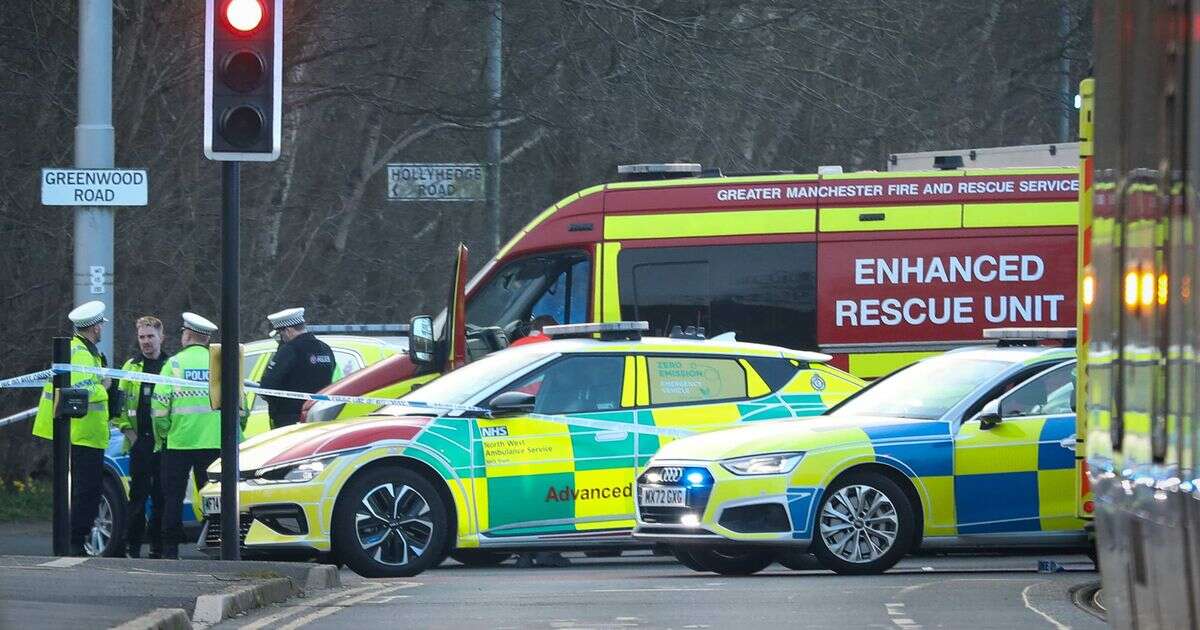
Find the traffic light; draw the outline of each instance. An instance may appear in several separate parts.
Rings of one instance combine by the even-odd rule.
[[[280,153],[282,94],[282,0],[206,0],[204,128],[205,155],[208,159],[223,161],[269,161],[277,159]]]

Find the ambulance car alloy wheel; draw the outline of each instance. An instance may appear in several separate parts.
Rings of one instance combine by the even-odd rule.
[[[907,496],[894,481],[881,474],[869,471],[850,473],[836,481],[826,492],[816,517],[812,551],[826,568],[841,574],[879,574],[892,567],[908,552],[914,538],[914,523],[913,508]]]
[[[512,554],[508,552],[495,552],[477,549],[460,549],[451,553],[450,557],[462,564],[471,567],[493,567],[499,565],[511,557]]]
[[[775,561],[775,556],[770,550],[754,547],[730,545],[705,547],[693,547],[685,550],[690,559],[696,566],[683,562],[690,567],[702,571],[709,571],[724,575],[748,575],[759,572]]]
[[[353,479],[340,494],[333,518],[333,545],[338,557],[357,573],[365,577],[411,577],[444,560],[448,531],[447,510],[438,492],[424,477],[405,467],[393,466],[373,470]]]
[[[120,557],[124,555],[123,535],[125,530],[125,521],[126,501],[120,484],[106,474],[103,481],[97,514],[89,537],[84,546],[86,554],[93,556]]]

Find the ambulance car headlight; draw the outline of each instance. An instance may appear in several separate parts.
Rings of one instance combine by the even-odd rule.
[[[325,469],[337,456],[335,455],[295,462],[285,465],[261,470],[253,477],[248,482],[254,485],[266,485],[292,483],[303,483],[313,480],[322,473]]]
[[[722,467],[736,475],[748,476],[759,475],[769,475],[790,473],[804,457],[804,452],[786,452],[749,456],[725,460],[721,462]]]
[[[326,400],[314,402],[308,411],[305,420],[310,423],[330,421],[336,419],[346,403]]]

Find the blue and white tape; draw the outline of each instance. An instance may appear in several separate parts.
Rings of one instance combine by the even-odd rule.
[[[244,391],[254,394],[280,398],[387,406],[399,406],[442,414],[454,412],[465,413],[491,418],[492,413],[490,409],[474,406],[403,399],[309,393],[245,386]],[[0,381],[0,387],[23,387],[22,383],[35,382],[39,384],[57,372],[75,372],[128,381],[168,385],[175,387],[198,389],[207,388],[208,380],[191,380],[133,371],[66,364],[52,364],[51,369]],[[561,424],[585,427],[608,431],[672,437],[684,437],[696,433],[685,429],[667,428],[575,416],[528,413],[521,416]],[[16,385],[5,385],[11,381]]]
[[[31,373],[6,379],[0,380],[0,389],[9,388],[41,387],[54,374],[54,370],[44,370],[37,372]]]

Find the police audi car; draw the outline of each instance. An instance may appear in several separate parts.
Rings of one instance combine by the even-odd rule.
[[[645,321],[548,327],[543,331],[554,339],[496,352],[426,384],[405,399],[458,408],[444,415],[399,404],[358,419],[291,426],[252,438],[242,445],[239,489],[241,541],[245,555],[294,553],[327,555],[366,576],[408,576],[441,562],[447,553],[468,564],[498,563],[520,549],[613,549],[634,546],[634,474],[664,443],[689,434],[744,424],[817,415],[862,388],[862,381],[825,364],[828,355],[684,334],[682,338],[641,338]],[[220,542],[220,485],[211,482],[201,491],[207,520],[201,546],[216,551]],[[219,463],[209,470],[209,480],[218,480]]]
[[[821,417],[798,423],[760,423],[676,440],[660,449],[638,478],[636,538],[670,544],[679,560],[695,570],[732,574],[753,574],[781,557],[810,550],[824,567],[846,575],[884,572],[910,551],[923,544],[985,546],[1087,543],[1082,521],[1076,518],[1078,475],[1075,470],[1074,349],[1041,345],[1047,337],[1071,345],[1074,329],[987,330],[999,347],[965,348],[923,360],[871,384]]]

